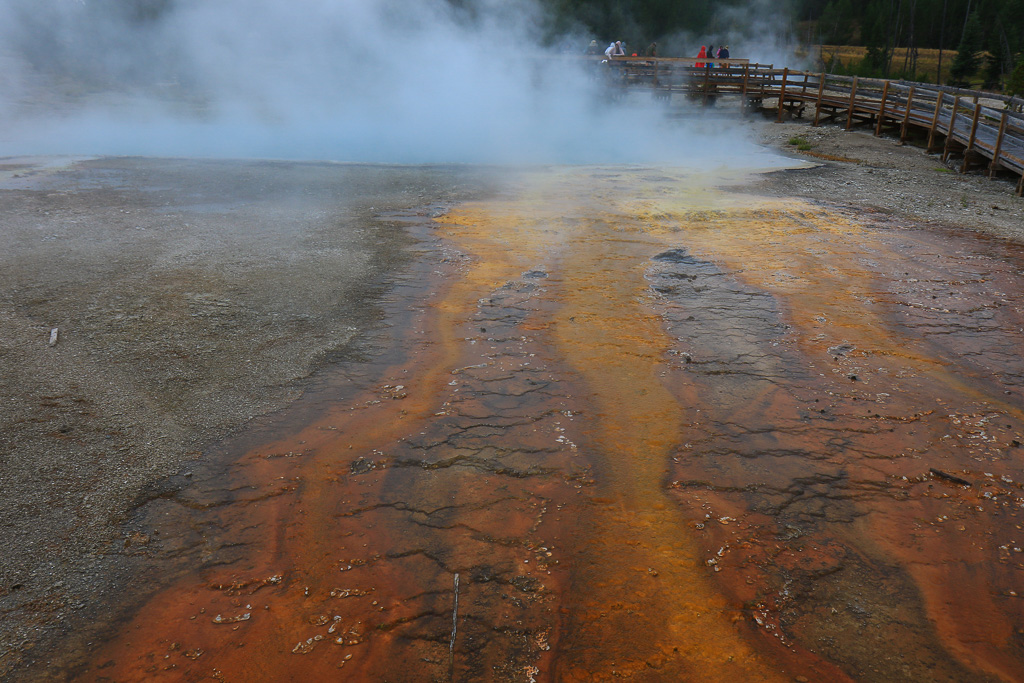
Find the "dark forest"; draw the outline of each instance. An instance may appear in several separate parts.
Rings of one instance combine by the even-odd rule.
[[[759,30],[787,32],[786,39],[793,45],[855,45],[868,47],[866,58],[855,66],[861,75],[893,76],[900,75],[916,76],[916,59],[920,50],[945,50],[950,83],[965,85],[973,79],[983,80],[986,87],[1001,87],[1024,57],[1024,0],[778,0],[774,2],[743,0],[544,0],[554,18],[553,31],[581,30],[603,38],[627,32],[635,45],[657,40],[672,44],[673,35],[721,35],[732,30],[755,36]],[[754,25],[736,26],[737,18],[748,17]],[[897,74],[899,66],[893,62],[901,60],[909,72]],[[757,26],[768,14],[772,19],[771,26]],[[896,50],[907,57],[893,60]]]

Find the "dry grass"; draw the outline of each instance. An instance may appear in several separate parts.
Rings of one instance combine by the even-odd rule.
[[[861,160],[838,155],[834,155],[804,150],[800,150],[804,155],[831,161],[859,164],[864,163]]]
[[[820,55],[819,61],[829,65],[836,56],[847,66],[854,62],[862,60],[866,54],[867,48],[863,46],[843,46],[821,45],[814,48]],[[935,82],[939,59],[939,49],[918,49],[916,75],[925,77],[931,82]],[[910,68],[907,58],[907,48],[895,48],[892,63],[892,71],[897,72],[903,71],[905,62],[908,73]],[[948,82],[949,70],[957,54],[956,50],[943,50],[942,57],[942,78],[940,82]]]

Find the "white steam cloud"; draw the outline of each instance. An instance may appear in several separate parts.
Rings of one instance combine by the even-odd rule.
[[[39,154],[90,154],[315,159],[401,163],[637,163],[770,165],[771,161],[712,109],[698,122],[699,131],[670,120],[648,95],[613,103],[593,64],[544,52],[537,39],[543,27],[541,11],[529,0],[478,0],[470,10],[456,10],[443,0],[137,0],[0,0],[0,156]],[[576,40],[580,53],[589,39]]]
[[[794,29],[790,13],[782,9],[778,0],[746,0],[741,6],[718,5],[713,22],[712,37],[717,39],[714,46],[729,45],[733,56],[748,57],[752,63],[771,64],[778,67],[803,68],[807,60],[796,52]]]

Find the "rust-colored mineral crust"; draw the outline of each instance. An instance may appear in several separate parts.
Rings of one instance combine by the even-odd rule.
[[[425,249],[419,265],[395,289],[388,351],[337,376],[230,458],[226,470],[211,469],[180,495],[150,504],[149,520],[166,540],[167,582],[99,652],[82,678],[94,680],[510,680],[523,681],[1018,680],[1024,667],[1022,546],[1022,280],[1024,248],[788,202],[708,189],[719,180],[671,170],[580,168],[525,173],[499,198],[457,206],[428,226],[406,217]]]

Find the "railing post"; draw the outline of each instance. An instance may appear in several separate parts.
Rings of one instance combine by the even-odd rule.
[[[944,98],[944,92],[940,90],[937,93],[936,104],[932,121],[930,127],[926,150],[929,154],[933,152],[933,143],[941,108]]]
[[[905,111],[901,127],[900,140],[900,145],[905,144],[908,130],[910,115],[913,99],[915,92],[915,88],[912,84],[910,87],[906,103]]]
[[[849,130],[852,126],[857,86],[858,82],[858,77],[855,76],[851,88],[851,93],[848,110],[848,117],[846,125],[846,130]]]
[[[876,123],[875,136],[879,136],[881,131],[882,123],[884,117],[890,81],[886,80],[884,84],[877,121]]]
[[[780,90],[778,108],[776,123],[781,123],[787,84],[789,71],[788,68],[784,68],[783,73],[781,89]]]
[[[704,74],[703,93],[702,106],[706,107],[707,103],[709,83],[709,76],[710,68],[709,63],[704,63]]]
[[[818,93],[816,101],[815,114],[813,125],[816,128],[819,124],[819,120],[821,107],[821,103],[826,81],[826,75],[823,71],[820,75],[820,81]]]
[[[980,114],[982,108],[976,96],[974,105],[975,109],[971,127],[971,130],[967,146],[964,152],[964,156],[960,171],[961,173],[965,173],[967,169],[969,156],[973,150]]]
[[[1004,110],[1002,114],[999,130],[995,144],[992,162],[990,165],[988,177],[992,180],[999,166],[999,159],[1004,135],[1008,118],[1008,112]]]
[[[942,161],[945,162],[948,158],[952,148],[953,137],[955,130],[955,126],[958,110],[960,96],[959,94],[955,96],[945,143],[942,156]]]
[[[744,65],[741,100],[741,111],[745,111],[748,105],[747,95],[749,71],[749,62]]]

